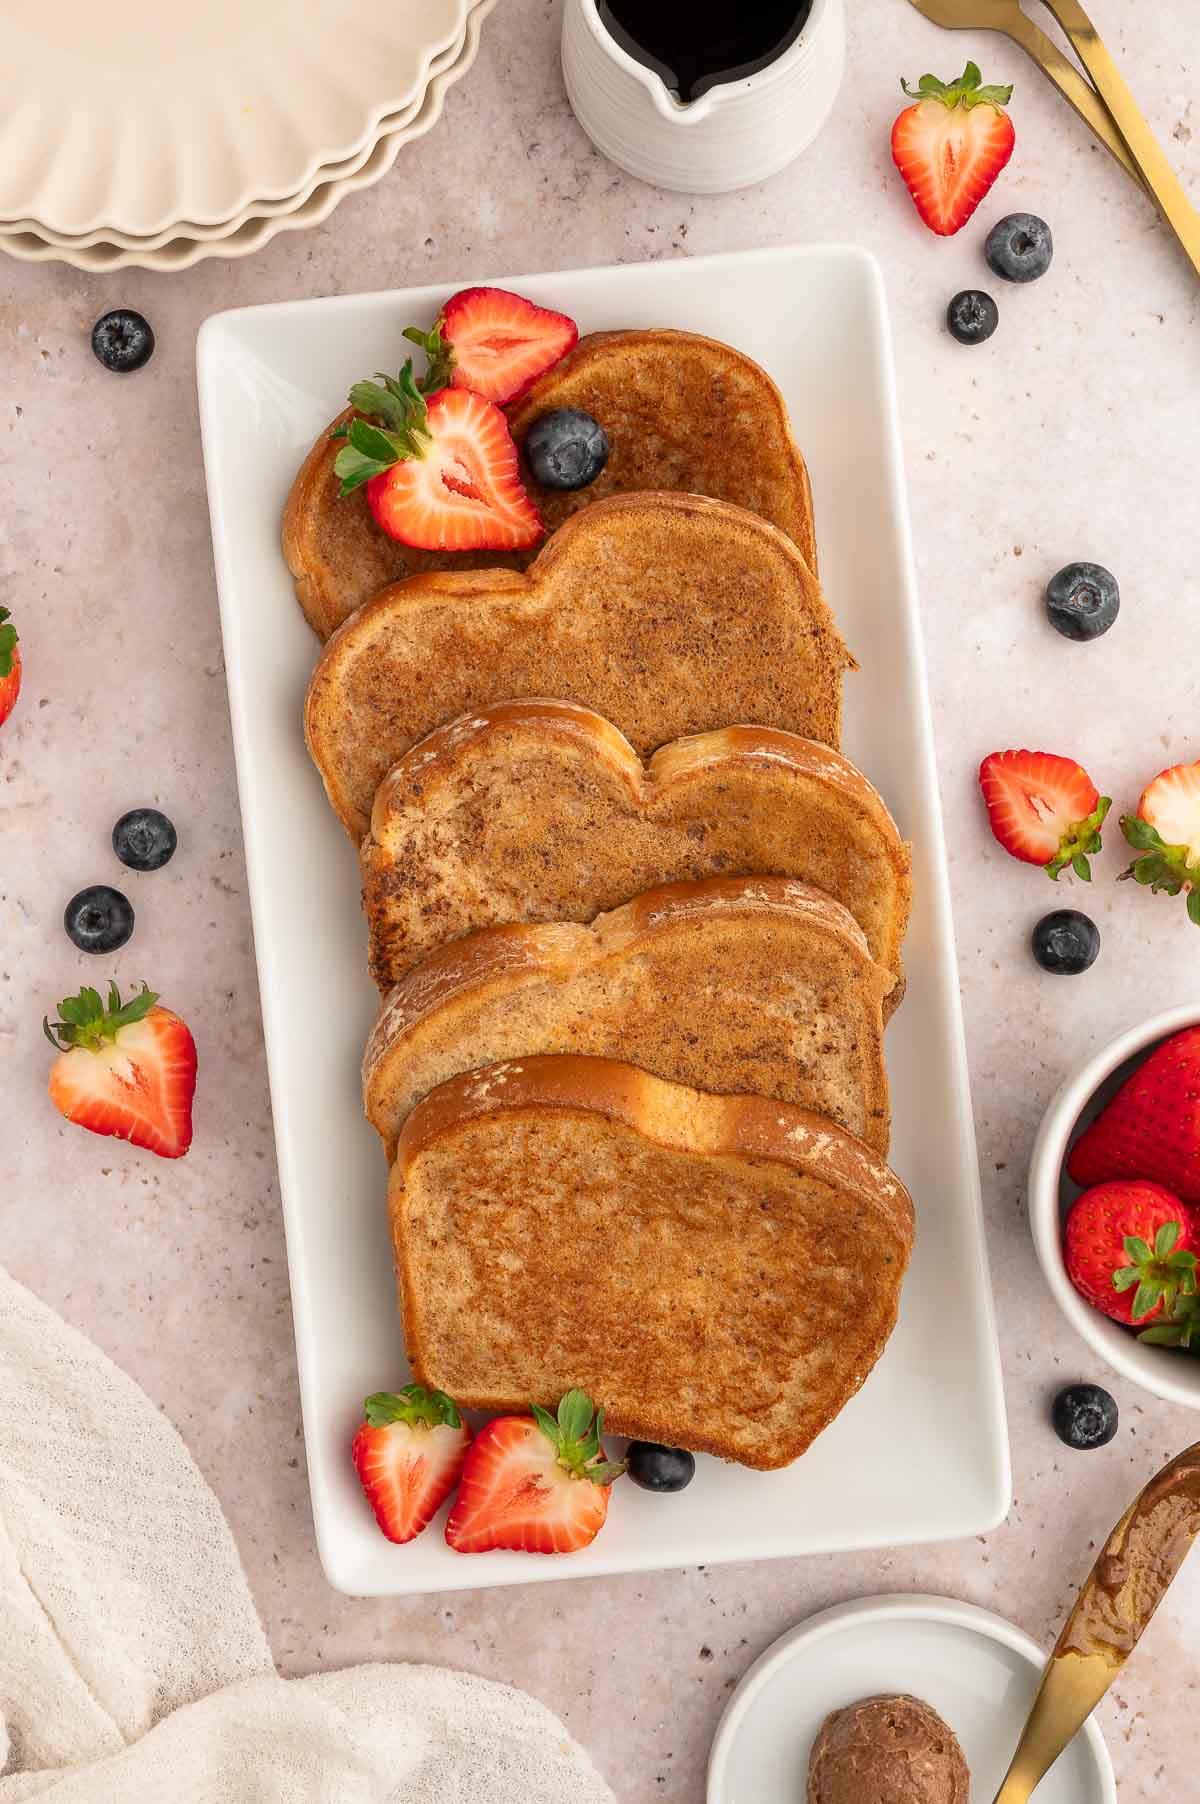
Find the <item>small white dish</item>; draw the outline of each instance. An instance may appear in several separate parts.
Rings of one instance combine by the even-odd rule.
[[[378,1002],[367,972],[358,865],[303,745],[301,702],[319,647],[300,611],[279,548],[280,513],[299,465],[357,377],[396,365],[405,324],[432,324],[450,286],[250,307],[208,319],[197,344],[201,420],[291,1282],[309,1477],[320,1556],[332,1584],[354,1594],[403,1594],[890,1545],[986,1532],[1008,1512],[1011,1485],[1002,1388],[987,1267],[938,791],[905,502],[897,407],[882,282],[874,259],[856,246],[807,246],[530,276],[463,270],[461,279],[494,282],[568,313],[584,332],[664,323],[728,341],[763,364],[780,385],[811,470],[824,590],[863,669],[846,683],[844,749],[877,783],[913,846],[915,905],[905,952],[908,995],[888,1028],[895,1168],[915,1197],[919,1230],[894,1335],[862,1390],[795,1466],[763,1474],[704,1458],[688,1490],[665,1499],[623,1484],[602,1536],[570,1558],[454,1555],[436,1526],[408,1547],[390,1546],[376,1531],[347,1454],[364,1395],[406,1382],[386,1215],[384,1158],[362,1114],[359,1060]],[[321,997],[321,1032],[311,1032],[313,997]]]
[[[1031,1155],[1028,1191],[1028,1214],[1037,1256],[1050,1288],[1062,1311],[1096,1355],[1124,1377],[1165,1401],[1200,1410],[1200,1361],[1174,1351],[1141,1344],[1134,1333],[1095,1310],[1080,1296],[1068,1278],[1062,1252],[1062,1232],[1066,1214],[1081,1189],[1066,1175],[1065,1164],[1072,1143],[1154,1046],[1177,1031],[1200,1023],[1200,1001],[1180,1005],[1131,1028],[1106,1045],[1065,1081],[1046,1109]]]
[[[833,107],[845,68],[844,0],[815,0],[796,40],[773,62],[753,75],[718,84],[690,103],[682,103],[658,74],[620,45],[601,19],[596,0],[564,0],[561,62],[568,96],[577,119],[597,148],[615,164],[652,185],[683,192],[710,193],[730,191],[769,178],[801,154],[813,142]]]
[[[824,1719],[832,1711],[871,1695],[905,1693],[929,1703],[957,1735],[972,1775],[971,1797],[981,1804],[993,1797],[1006,1771],[1041,1676],[1045,1656],[1032,1639],[1001,1617],[957,1600],[925,1595],[867,1597],[826,1610],[784,1635],[751,1667],[729,1700],[717,1731],[709,1761],[707,1804],[798,1804],[805,1796],[809,1752]],[[1097,1723],[1091,1718],[1037,1789],[1038,1804],[1117,1804],[1112,1764]]]

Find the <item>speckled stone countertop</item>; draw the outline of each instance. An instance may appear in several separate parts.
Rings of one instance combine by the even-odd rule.
[[[175,1420],[228,1511],[281,1668],[291,1674],[379,1658],[443,1661],[521,1684],[565,1716],[627,1804],[693,1804],[723,1701],[750,1661],[780,1632],[832,1601],[887,1589],[945,1591],[1003,1612],[1048,1644],[1101,1538],[1152,1469],[1200,1433],[1192,1414],[1153,1402],[1100,1368],[1061,1319],[1040,1279],[1026,1225],[1022,1183],[1034,1128],[1060,1078],[1114,1031],[1200,991],[1200,937],[1179,906],[1112,882],[1121,860],[1114,832],[1086,902],[1105,936],[1100,963],[1073,983],[1041,975],[1024,948],[1031,924],[1052,900],[1043,879],[1006,859],[986,835],[973,779],[983,752],[1033,742],[1076,754],[1122,803],[1163,765],[1200,755],[1200,331],[1200,286],[1149,207],[1017,51],[997,38],[945,37],[898,0],[850,0],[849,70],[839,111],[806,159],[759,189],[697,202],[628,180],[591,150],[566,105],[557,60],[559,0],[500,0],[474,71],[450,95],[442,122],[374,189],[345,201],[324,225],[238,263],[209,262],[181,275],[90,279],[61,267],[0,262],[0,597],[20,620],[28,674],[21,708],[0,737],[0,1056],[5,1107],[0,1259],[105,1348]],[[1006,1525],[982,1540],[889,1553],[397,1601],[352,1601],[329,1590],[314,1553],[298,1415],[292,1331],[194,396],[193,336],[208,312],[255,301],[833,237],[861,242],[882,260],[891,306],[989,1234],[1012,1432],[1016,1500]],[[193,1153],[172,1165],[63,1125],[45,1100],[41,1014],[93,970],[61,934],[62,904],[82,883],[113,878],[108,829],[126,806],[155,801],[179,822],[182,850],[165,874],[129,880],[140,926],[116,969],[159,982],[196,1029],[203,1063]],[[992,79],[1016,79],[1017,156],[983,217],[1025,207],[1051,220],[1058,253],[1047,279],[1000,295],[1003,323],[988,347],[962,351],[940,329],[946,298],[983,277],[977,230],[943,243],[922,229],[887,159],[900,73],[955,72],[969,52]],[[1192,1563],[1101,1714],[1126,1801],[1193,1796],[1200,1767],[1200,1565]],[[1096,17],[1185,180],[1200,193],[1200,63],[1192,0],[1141,9],[1095,0]],[[1123,584],[1119,626],[1093,647],[1070,646],[1047,627],[1038,600],[1047,575],[1078,556],[1110,564]],[[1070,1455],[1047,1426],[1048,1396],[1081,1374],[1110,1384],[1123,1408],[1119,1438],[1103,1453]],[[159,334],[154,363],[130,380],[109,377],[88,349],[92,320],[118,303],[143,309]]]

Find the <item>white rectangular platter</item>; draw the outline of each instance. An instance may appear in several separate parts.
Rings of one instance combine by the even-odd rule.
[[[279,549],[279,515],[298,465],[355,380],[403,361],[405,324],[431,324],[450,286],[271,305],[216,315],[200,330],[198,368],[204,448],[286,1232],[310,1485],[321,1560],[332,1585],[352,1594],[394,1594],[880,1546],[968,1535],[994,1527],[1010,1505],[1008,1446],[985,1250],[935,767],[910,548],[885,302],[878,266],[858,248],[816,246],[527,277],[480,276],[571,314],[582,330],[668,325],[727,340],[763,364],[781,386],[812,475],[823,586],[862,671],[847,679],[844,749],[876,782],[914,846],[916,906],[905,953],[908,995],[887,1033],[894,1108],[893,1164],[914,1195],[919,1230],[896,1333],[867,1385],[794,1468],[765,1475],[703,1459],[687,1492],[658,1499],[622,1481],[603,1533],[590,1548],[568,1557],[456,1556],[436,1526],[404,1549],[379,1537],[347,1455],[363,1396],[407,1381],[385,1214],[385,1163],[361,1109],[357,1070],[376,1000],[367,972],[356,859],[330,809],[301,739],[301,702],[318,646],[298,607]]]

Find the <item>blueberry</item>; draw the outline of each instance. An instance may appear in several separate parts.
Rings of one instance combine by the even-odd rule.
[[[1119,1416],[1116,1401],[1106,1390],[1094,1384],[1080,1383],[1065,1388],[1055,1396],[1052,1407],[1052,1421],[1056,1434],[1069,1447],[1076,1450],[1089,1450],[1109,1444],[1117,1432]]]
[[[1046,609],[1051,623],[1062,635],[1077,641],[1091,640],[1104,634],[1116,621],[1120,604],[1119,586],[1114,576],[1106,568],[1090,562],[1077,562],[1063,567],[1048,583],[1045,594]]]
[[[122,893],[107,885],[94,885],[82,890],[71,899],[64,912],[64,926],[68,936],[80,950],[91,953],[109,953],[125,945],[132,935],[135,917],[132,906]]]
[[[627,1449],[628,1472],[631,1479],[642,1488],[659,1493],[669,1493],[681,1491],[691,1482],[695,1472],[695,1457],[686,1450],[644,1441],[633,1441]]]
[[[1001,278],[1014,283],[1028,283],[1042,276],[1050,266],[1053,254],[1053,241],[1049,226],[1040,217],[1026,213],[1014,213],[1000,220],[989,232],[985,245],[985,258],[992,271]]]
[[[594,482],[608,461],[610,448],[607,436],[599,422],[586,412],[569,408],[558,408],[543,414],[530,429],[525,440],[525,454],[534,477],[544,487],[559,490],[575,490]]]
[[[1069,908],[1047,913],[1034,927],[1031,942],[1033,954],[1039,965],[1048,972],[1059,975],[1075,975],[1087,970],[1095,961],[1100,951],[1100,933],[1094,922],[1084,913]]]
[[[949,304],[946,316],[947,326],[952,336],[959,342],[966,345],[980,344],[990,338],[998,324],[998,309],[992,297],[980,290],[964,290],[955,295]]]
[[[145,872],[157,870],[169,862],[177,847],[177,833],[170,819],[157,809],[143,807],[128,811],[117,821],[112,831],[113,850],[120,861],[136,871]]]
[[[128,373],[142,368],[154,353],[155,339],[152,328],[142,315],[132,310],[118,309],[103,315],[93,327],[91,341],[94,354],[106,368],[117,373]]]

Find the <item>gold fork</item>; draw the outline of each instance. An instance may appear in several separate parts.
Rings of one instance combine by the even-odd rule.
[[[989,29],[1006,35],[1025,50],[1128,172],[1149,192],[1195,269],[1200,275],[1200,213],[1190,201],[1080,0],[1046,0],[1048,9],[1064,30],[1095,86],[1087,80],[1023,11],[1018,0],[910,0],[925,17],[948,29]]]
[[[1050,12],[1062,27],[1123,138],[1140,175],[1198,274],[1200,270],[1200,214],[1181,186],[1170,163],[1098,33],[1079,0],[1045,0]]]
[[[1010,38],[1026,52],[1132,178],[1140,183],[1140,175],[1127,147],[1094,87],[1022,9],[1018,0],[910,0],[917,10],[932,22],[947,29],[974,29],[994,31]]]

